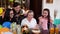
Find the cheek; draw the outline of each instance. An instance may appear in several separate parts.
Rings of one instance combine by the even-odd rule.
[[[21,10],[19,9],[15,8],[17,9],[15,10]]]
[[[19,10],[20,10],[20,8],[16,8]]]
[[[47,17],[47,14],[43,15]]]
[[[45,15],[48,16],[48,14]]]
[[[15,15],[13,14],[12,14],[13,16]]]
[[[14,14],[11,14],[11,16],[14,16]]]
[[[32,15],[31,17],[33,17]]]
[[[30,16],[30,18],[33,18],[33,16]]]
[[[27,16],[30,18],[31,18],[31,16]]]
[[[42,14],[47,16],[49,14]]]
[[[44,17],[46,14],[43,14]]]

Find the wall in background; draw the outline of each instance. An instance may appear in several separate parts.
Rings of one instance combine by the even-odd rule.
[[[55,0],[54,3],[54,8],[57,12],[57,17],[55,18],[60,19],[60,0]]]
[[[56,18],[59,19],[60,19],[60,13],[59,15],[60,11],[60,0],[53,0],[53,3],[46,3],[46,0],[43,0],[43,6],[42,4],[43,8],[42,6],[43,9],[46,8],[50,9],[50,15],[53,20],[54,20],[54,10],[58,11],[56,12],[58,13]]]

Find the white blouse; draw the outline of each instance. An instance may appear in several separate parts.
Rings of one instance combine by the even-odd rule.
[[[37,24],[36,19],[32,18],[30,22],[26,19],[28,18],[26,18],[22,20],[21,25],[21,26],[26,25],[29,27],[27,28],[34,28]]]

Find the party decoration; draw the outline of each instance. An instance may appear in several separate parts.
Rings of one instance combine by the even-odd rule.
[[[3,8],[0,7],[0,14],[1,16],[3,12]]]
[[[13,2],[15,0],[10,0],[8,1]]]
[[[11,22],[4,22],[2,26],[8,28],[10,28],[11,24]]]
[[[0,30],[2,27],[2,25],[0,25]]]
[[[60,24],[60,19],[54,19],[54,23],[56,26]]]

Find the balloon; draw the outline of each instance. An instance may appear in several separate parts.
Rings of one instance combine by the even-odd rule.
[[[4,22],[2,26],[8,28],[10,28],[11,22]]]
[[[13,2],[15,0],[10,0],[8,1]]]
[[[54,23],[56,26],[60,24],[60,19],[54,19]]]
[[[0,28],[2,28],[2,25],[0,25]]]
[[[3,8],[0,7],[0,14],[1,16],[3,12]]]
[[[0,32],[9,32],[10,31],[9,28],[2,28],[1,27]]]

